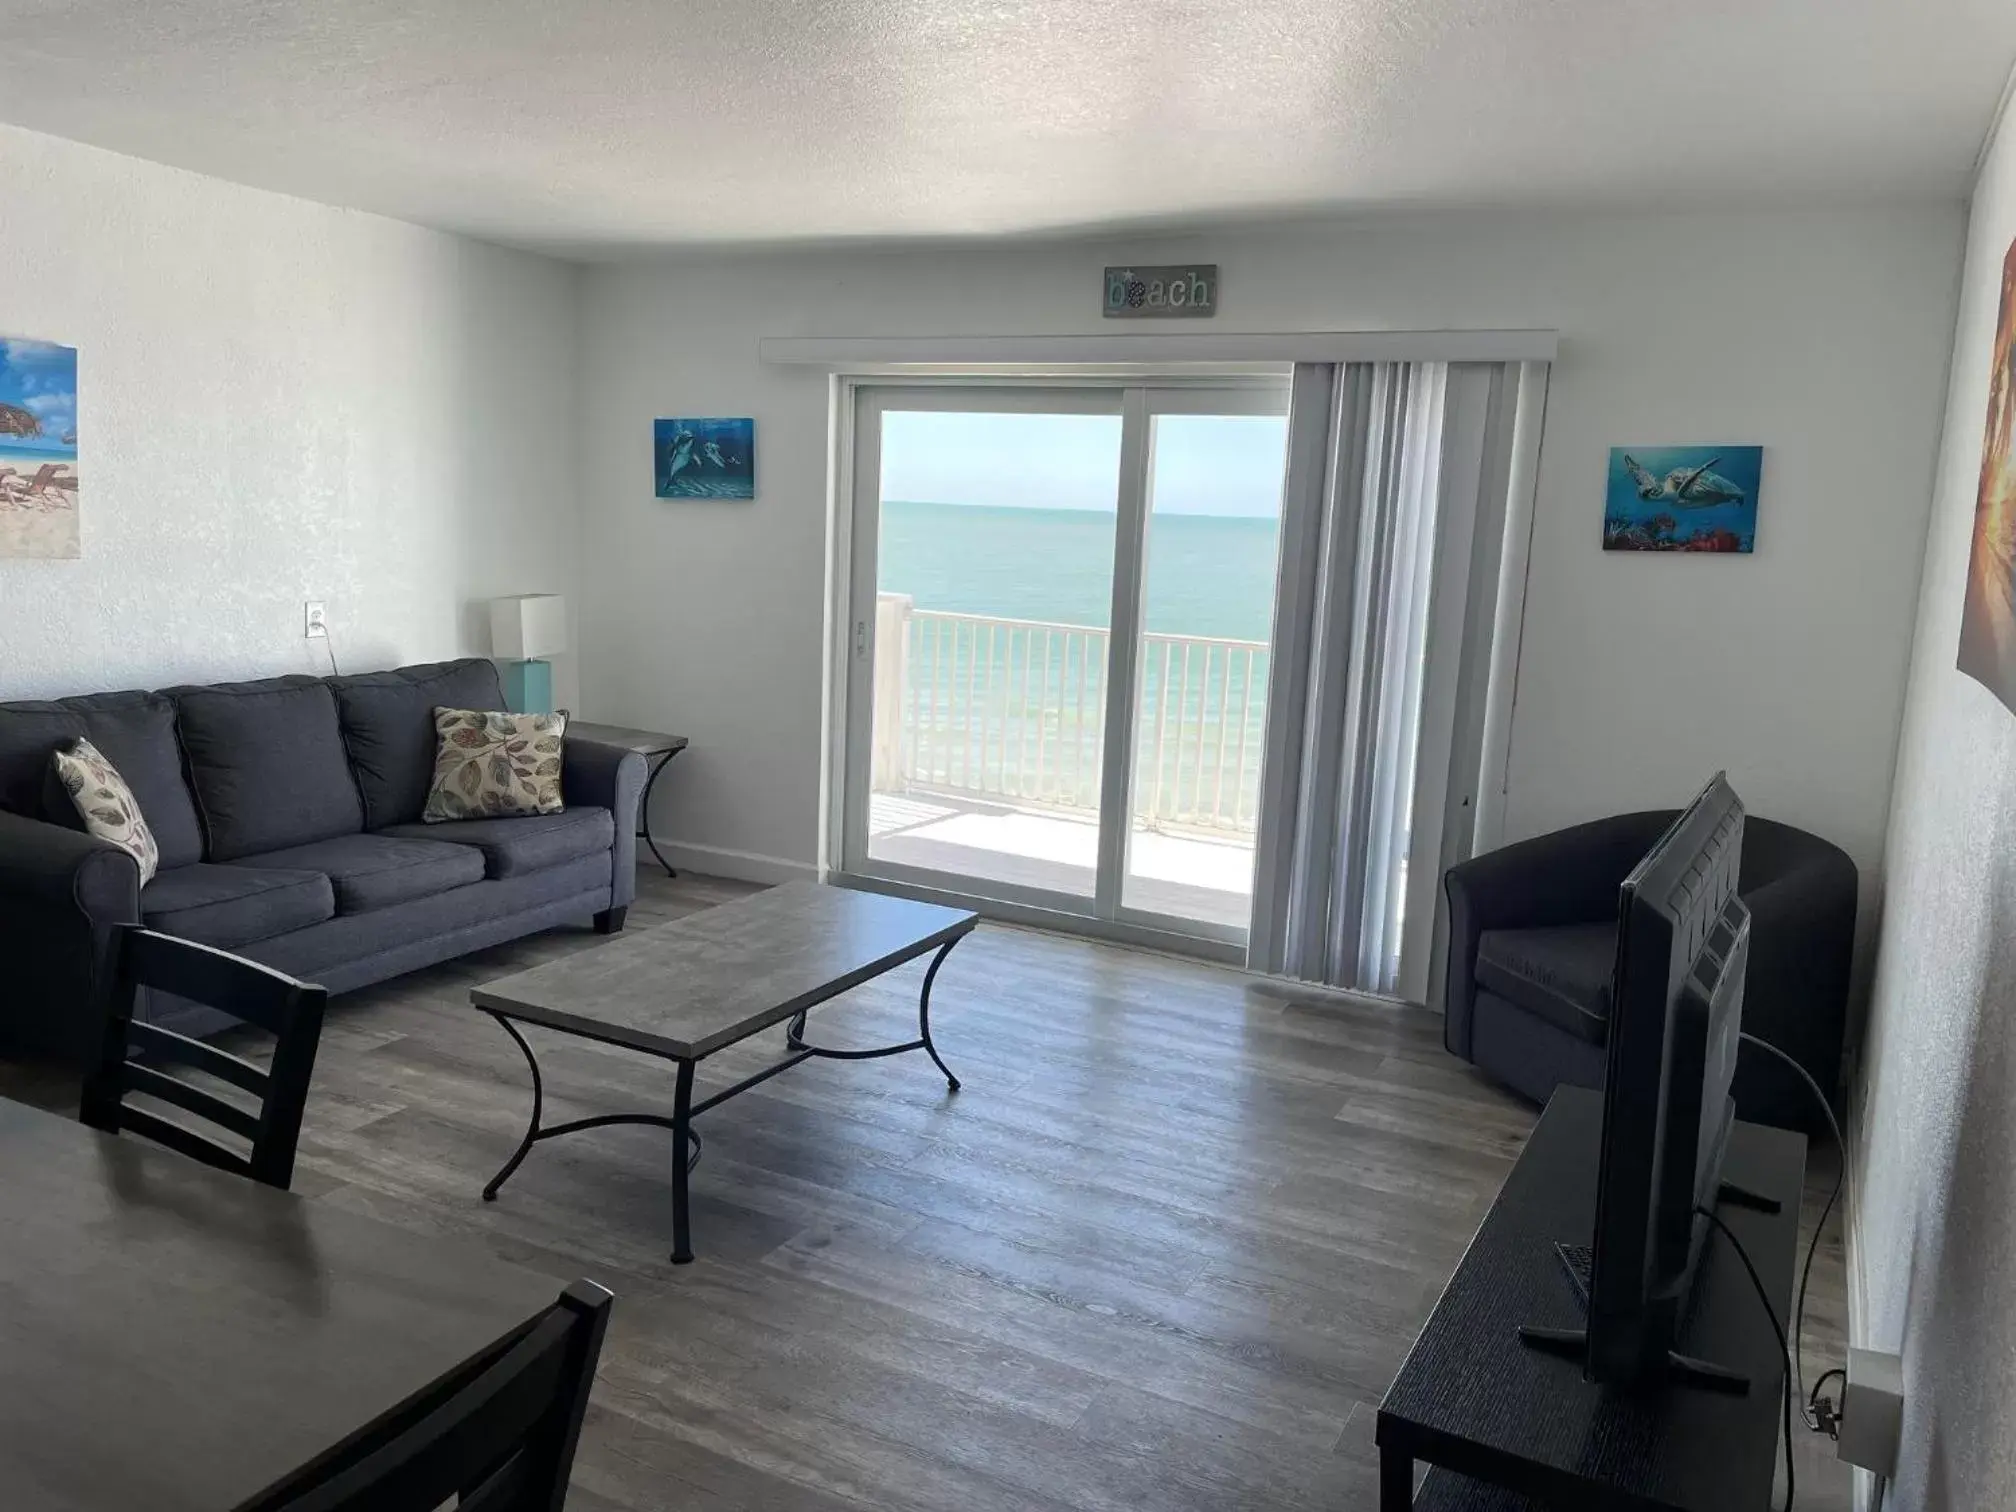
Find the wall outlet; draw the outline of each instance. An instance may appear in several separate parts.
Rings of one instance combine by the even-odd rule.
[[[304,606],[304,638],[326,638],[328,634],[326,616],[326,607],[323,601],[305,601]]]
[[[1903,1380],[1900,1356],[1852,1347],[1848,1352],[1837,1442],[1837,1457],[1887,1479],[1894,1477],[1900,1441],[1903,1405]]]

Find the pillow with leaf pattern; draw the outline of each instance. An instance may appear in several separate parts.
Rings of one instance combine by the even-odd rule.
[[[562,812],[564,805],[560,786],[565,714],[538,715],[436,708],[437,757],[429,794],[421,818],[429,823]]]
[[[158,846],[132,792],[117,770],[87,738],[80,737],[51,754],[54,770],[89,833],[129,853],[139,864],[140,884],[144,887],[157,873],[159,856]]]

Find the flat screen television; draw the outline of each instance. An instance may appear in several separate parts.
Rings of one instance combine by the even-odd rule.
[[[1745,810],[1723,774],[1717,774],[1632,870],[1620,889],[1618,942],[1612,989],[1594,1230],[1586,1247],[1570,1242],[1556,1247],[1585,1304],[1586,1329],[1524,1329],[1528,1343],[1580,1356],[1589,1381],[1638,1388],[1678,1378],[1734,1392],[1748,1389],[1743,1376],[1681,1353],[1689,1296],[1709,1230],[1703,1211],[1721,1200],[1750,1200],[1723,1187],[1721,1173],[1735,1111],[1730,1089],[1738,1053],[1750,916],[1737,894]]]

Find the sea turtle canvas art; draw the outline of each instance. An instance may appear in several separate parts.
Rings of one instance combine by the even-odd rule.
[[[77,349],[41,340],[0,337],[0,558],[75,559],[82,553],[78,508],[77,393]]]
[[[661,498],[707,498],[750,499],[754,497],[754,421],[747,418],[661,418],[654,421],[654,474],[656,495]]]
[[[1657,551],[1749,554],[1754,547],[1763,448],[1754,445],[1613,447],[1607,475],[1603,546],[1607,551]]]

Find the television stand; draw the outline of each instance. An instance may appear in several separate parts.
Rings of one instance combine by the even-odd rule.
[[[1704,1251],[1684,1345],[1751,1380],[1747,1394],[1715,1389],[1610,1390],[1583,1381],[1580,1361],[1520,1343],[1520,1324],[1568,1334],[1582,1321],[1553,1245],[1557,1235],[1593,1232],[1602,1097],[1593,1091],[1565,1087],[1555,1094],[1379,1408],[1375,1435],[1381,1458],[1381,1511],[1479,1512],[1525,1505],[1519,1498],[1562,1507],[1629,1506],[1644,1512],[1716,1512],[1768,1504],[1777,1452],[1784,1357],[1743,1266],[1719,1232]],[[1730,1181],[1779,1205],[1774,1213],[1732,1204],[1723,1216],[1756,1265],[1781,1320],[1789,1310],[1796,1256],[1798,1196],[1804,1172],[1805,1140],[1800,1135],[1740,1122],[1733,1128],[1724,1170]],[[1435,1466],[1415,1494],[1415,1461]]]

